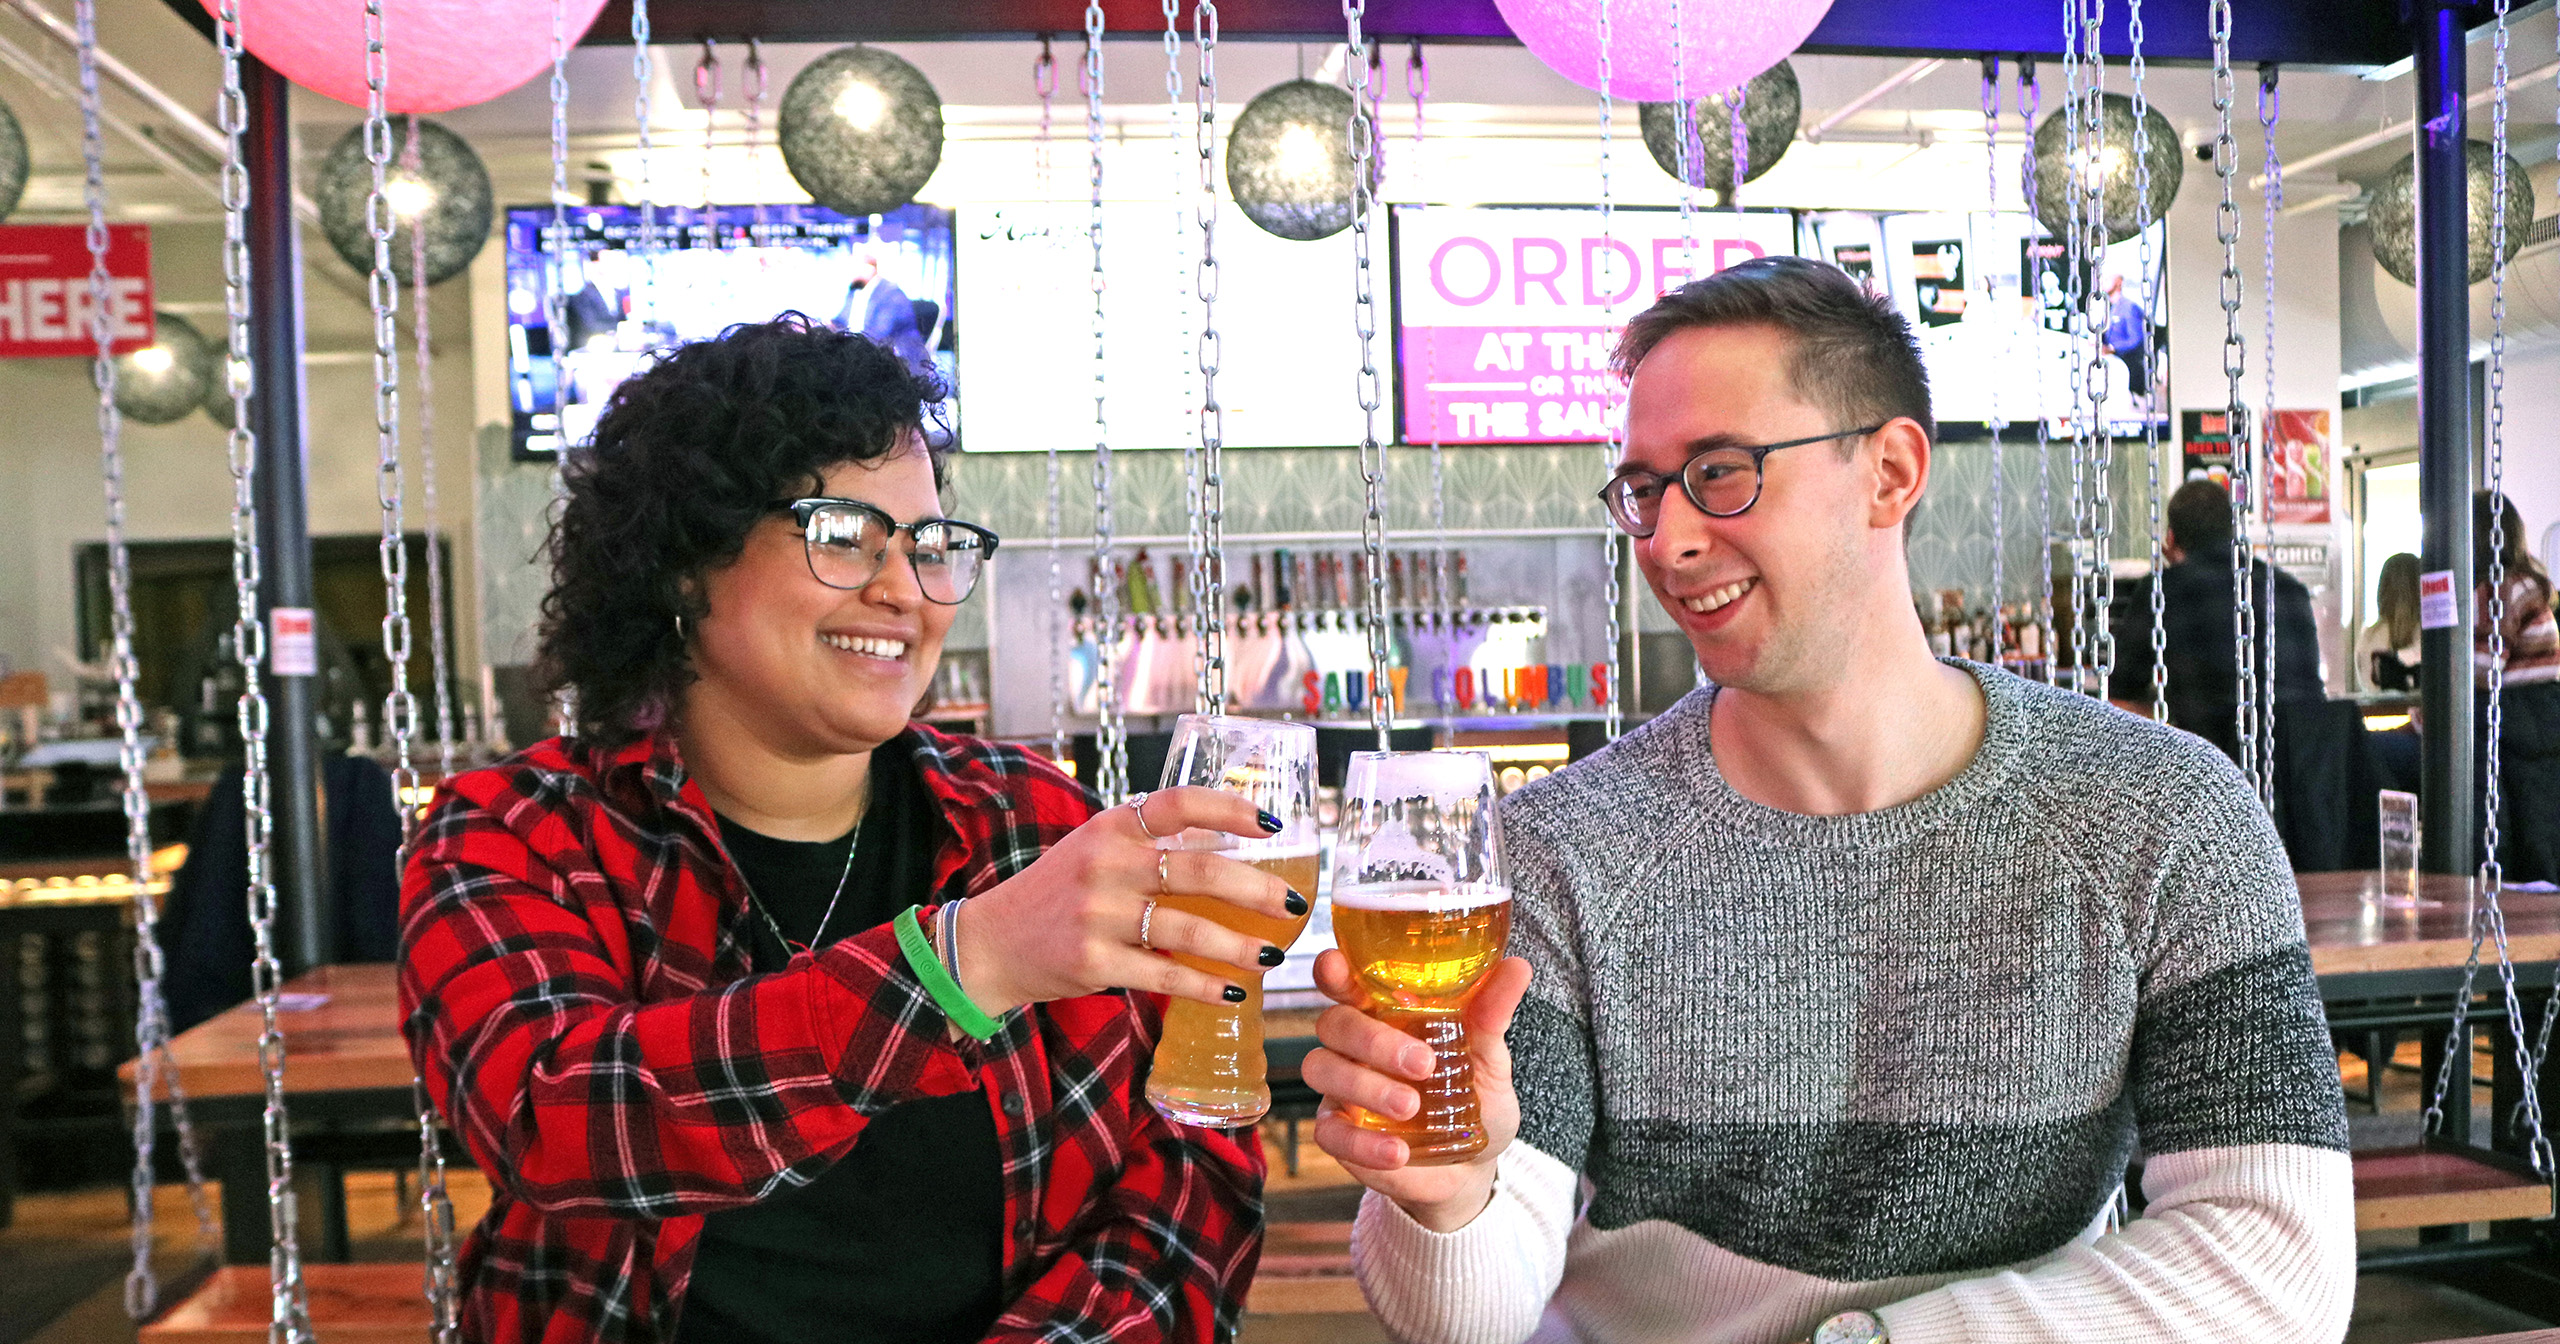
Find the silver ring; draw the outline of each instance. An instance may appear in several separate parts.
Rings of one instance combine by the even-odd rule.
[[[1129,803],[1134,817],[1142,832],[1151,840],[1159,840],[1163,838],[1152,830],[1143,814],[1143,806],[1152,793],[1143,791],[1130,796]]]
[[[1138,945],[1144,950],[1151,952],[1155,950],[1151,941],[1151,923],[1158,904],[1155,899],[1149,898],[1143,907],[1139,924],[1139,932]]]

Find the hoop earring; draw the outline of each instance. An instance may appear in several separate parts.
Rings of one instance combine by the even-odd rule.
[[[680,643],[684,642],[688,639],[685,626],[681,612],[676,612],[672,617],[674,631]]]

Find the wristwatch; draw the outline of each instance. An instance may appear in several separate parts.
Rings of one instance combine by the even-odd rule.
[[[1810,1344],[1889,1344],[1887,1331],[1877,1315],[1863,1310],[1852,1310],[1837,1314],[1823,1321],[1813,1333]]]

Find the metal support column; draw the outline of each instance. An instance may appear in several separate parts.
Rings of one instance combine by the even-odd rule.
[[[244,147],[250,184],[251,350],[255,371],[250,420],[257,439],[256,487],[263,604],[268,610],[313,606],[312,553],[308,534],[302,264],[293,201],[290,82],[257,59],[244,55],[241,62],[248,121]],[[273,676],[271,655],[268,694],[272,706],[269,745],[274,836],[271,862],[287,932],[279,954],[289,975],[336,960],[336,925],[327,886],[318,798],[319,768],[313,676]]]
[[[2416,92],[2418,377],[2423,572],[2451,572],[2457,617],[2454,625],[2422,631],[2421,700],[2424,724],[2421,785],[2422,867],[2429,872],[2466,875],[2475,867],[2478,831],[2473,719],[2472,460],[2466,133],[2466,7],[2441,0],[2416,0],[2411,9]]]

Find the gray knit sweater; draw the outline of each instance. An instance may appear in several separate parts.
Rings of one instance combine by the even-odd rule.
[[[1988,700],[1986,736],[1974,762],[1927,797],[1870,814],[1811,818],[1752,803],[1727,785],[1708,747],[1712,691],[1700,691],[1597,756],[1511,796],[1502,815],[1515,895],[1513,946],[1537,975],[1510,1032],[1525,1148],[1582,1178],[1572,1254],[1548,1280],[1569,1307],[1578,1263],[1610,1284],[1603,1299],[1669,1292],[1691,1304],[1746,1290],[1695,1283],[1699,1249],[1686,1242],[1650,1276],[1620,1230],[1667,1223],[1817,1306],[1890,1302],[1955,1279],[2043,1261],[2088,1241],[2137,1147],[2155,1167],[2174,1155],[2277,1148],[2290,1161],[2334,1204],[2346,1140],[2340,1090],[2283,851],[2239,774],[2212,746],[2085,698],[1971,664]],[[1363,1274],[1390,1325],[1409,1337],[1516,1338],[1514,1331],[1439,1330],[1483,1314],[1398,1274],[1446,1272],[1472,1228],[1442,1245],[1375,1199],[1362,1218]],[[1748,1338],[1754,1331],[1614,1329],[1626,1303],[1593,1299],[1594,1281],[1581,1284],[1580,1338]],[[2071,1307],[2086,1340],[2112,1337],[2086,1303]],[[1506,1158],[1507,1185],[1545,1180]],[[2008,1338],[1973,1318],[1963,1334]],[[1512,1232],[1561,1243],[1563,1228]],[[1925,1334],[1916,1312],[1895,1336]],[[1479,1224],[1505,1225],[1501,1199]],[[2335,1275],[2334,1235],[2319,1274]]]

